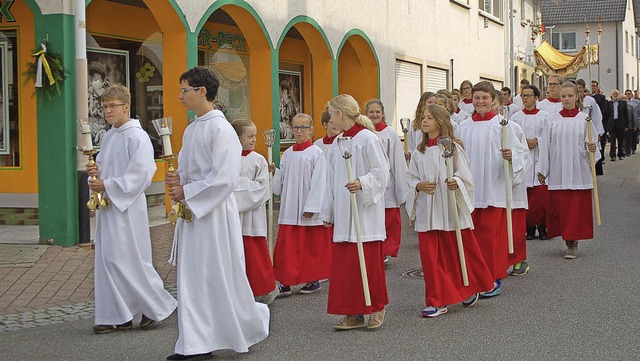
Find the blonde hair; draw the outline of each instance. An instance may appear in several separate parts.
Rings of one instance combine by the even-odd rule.
[[[438,127],[441,137],[447,137],[451,138],[452,142],[458,144],[462,146],[462,142],[457,138],[455,136],[451,122],[450,115],[445,108],[441,106],[436,104],[432,104],[425,108],[434,118]],[[427,147],[428,141],[429,139],[428,134],[423,131],[422,134],[422,139],[420,143],[417,147],[417,150],[424,154]],[[455,154],[455,147],[452,146],[452,154]]]
[[[129,104],[131,103],[131,96],[130,92],[127,87],[118,83],[114,83],[116,84],[111,85],[107,88],[105,90],[101,96],[101,101],[108,100],[117,100]]]
[[[365,114],[367,113],[369,108],[372,104],[376,104],[380,106],[383,113],[384,115],[384,106],[381,100],[377,99],[373,98],[375,99],[371,99],[365,103]],[[386,117],[387,116],[383,115],[382,120],[385,124],[386,122]]]
[[[336,110],[342,112],[342,115],[354,121],[361,126],[375,133],[375,127],[370,119],[364,115],[361,114],[357,101],[350,95],[346,94],[342,94],[335,97],[329,101],[327,105],[330,110]]]
[[[578,89],[576,84],[572,82],[568,81],[563,83],[560,90],[567,88],[570,88],[575,92],[576,96],[576,105],[575,103],[576,108],[581,109],[583,106],[582,100],[579,95]]]
[[[417,130],[421,129],[421,123],[422,115],[426,106],[426,103],[428,99],[436,95],[432,92],[424,92],[421,96],[419,100],[418,104],[416,108],[415,116],[412,122],[413,130]]]
[[[307,120],[309,122],[309,126],[313,126],[313,120],[311,116],[305,113],[297,113],[292,119],[293,122],[293,119],[299,118]]]
[[[236,133],[239,137],[243,134],[245,128],[248,127],[255,126],[254,122],[248,119],[236,119],[238,120],[234,120],[231,124],[234,129]]]

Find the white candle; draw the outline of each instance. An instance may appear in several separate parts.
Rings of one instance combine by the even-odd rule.
[[[93,148],[91,133],[90,126],[88,125],[82,124],[81,127],[81,131],[82,137],[81,135],[82,142],[83,144],[82,149],[86,151],[88,150],[92,150]]]
[[[162,134],[161,132],[162,136],[163,145],[164,155],[167,156],[172,155],[172,148],[171,143],[170,136],[167,132],[167,134]],[[168,132],[168,128],[161,128],[163,129],[167,129]]]

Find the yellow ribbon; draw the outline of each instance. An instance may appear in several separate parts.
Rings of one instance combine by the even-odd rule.
[[[43,49],[32,55],[36,57],[40,56],[42,60],[42,64],[45,72],[50,82],[50,86],[56,83],[45,55],[45,50]]]

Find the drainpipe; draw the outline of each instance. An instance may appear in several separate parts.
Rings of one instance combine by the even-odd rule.
[[[77,119],[88,119],[88,70],[86,54],[86,15],[85,0],[74,0],[75,41],[76,57],[76,103]],[[84,165],[88,159],[83,155],[79,153],[77,169],[78,177],[78,199],[79,205],[78,209],[79,215],[78,219],[79,223],[79,243],[86,246],[90,245],[90,215],[86,204],[89,199],[89,190],[87,180],[87,173]],[[77,137],[78,141],[77,144],[81,144],[79,131]]]
[[[620,59],[619,48],[620,48],[619,44],[621,27],[621,23],[616,23],[616,53],[615,51],[616,57],[616,62],[615,60],[616,68],[616,88],[614,89],[620,89],[619,83],[620,79],[619,75],[620,71],[619,72],[620,64]]]
[[[508,81],[509,79],[510,88],[515,94],[514,73],[514,0],[509,0],[509,27],[510,31],[509,40],[509,74]]]

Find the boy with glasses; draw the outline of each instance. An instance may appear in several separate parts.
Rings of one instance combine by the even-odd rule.
[[[95,325],[92,330],[98,334],[131,329],[134,316],[142,313],[140,329],[147,329],[170,315],[176,307],[176,300],[164,289],[162,280],[153,267],[145,191],[149,186],[156,169],[151,142],[148,135],[142,128],[138,120],[129,118],[131,92],[121,84],[114,84],[106,89],[101,97],[101,108],[111,129],[105,133],[96,162],[85,165],[88,175],[94,177],[88,184],[93,192],[104,192],[110,201],[110,207],[98,209],[96,216],[97,220],[95,243]]]
[[[321,289],[319,280],[329,278],[330,268],[332,234],[331,229],[325,228],[319,216],[326,187],[327,167],[324,153],[317,145],[313,145],[310,138],[313,131],[312,118],[306,114],[299,113],[292,118],[291,125],[296,143],[284,152],[280,161],[280,169],[270,166],[275,173],[273,180],[273,193],[281,196],[281,202],[278,222],[279,226],[274,255],[274,269],[275,277],[279,284],[280,296],[291,295],[291,285],[306,284],[298,291],[303,294],[313,293]]]
[[[562,110],[562,104],[560,98],[560,90],[564,80],[560,75],[552,75],[548,77],[547,90],[547,98],[541,101],[537,104],[537,108],[545,111],[550,114],[553,114]]]

